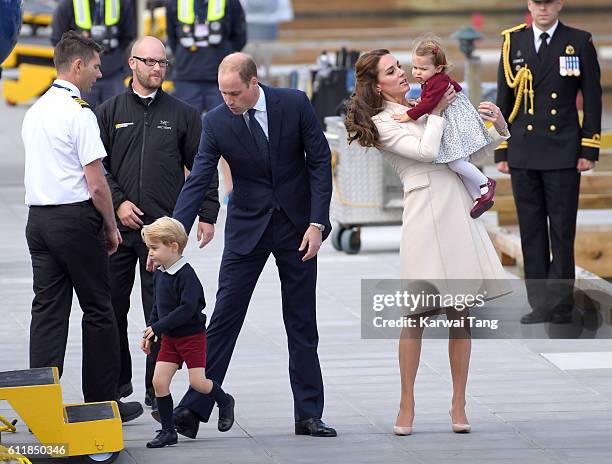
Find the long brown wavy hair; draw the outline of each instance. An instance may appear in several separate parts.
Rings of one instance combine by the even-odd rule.
[[[376,49],[362,55],[357,61],[355,65],[356,83],[354,92],[346,106],[346,115],[345,124],[347,131],[349,144],[356,140],[362,147],[380,147],[378,131],[371,117],[382,111],[384,104],[383,96],[377,92],[375,87],[378,81],[378,66],[380,58],[391,53],[386,49]]]

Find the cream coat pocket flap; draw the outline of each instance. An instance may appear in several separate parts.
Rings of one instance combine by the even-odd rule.
[[[414,190],[430,186],[430,180],[428,174],[424,173],[425,174],[420,174],[408,177],[404,180],[403,184],[404,192],[410,192]]]

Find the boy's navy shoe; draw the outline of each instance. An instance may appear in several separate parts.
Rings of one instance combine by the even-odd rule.
[[[160,448],[165,446],[177,444],[178,438],[176,431],[174,429],[168,430],[162,430],[164,429],[158,431],[158,435],[152,440],[146,444],[147,448]]]
[[[324,423],[321,419],[315,418],[312,418],[301,421],[295,422],[295,435],[308,435],[316,437],[336,437],[337,433],[335,429],[331,427]]]
[[[138,417],[143,414],[143,409],[141,404],[137,402],[126,402],[116,401],[117,403],[121,418],[122,423],[125,423],[137,418]]]
[[[229,401],[227,405],[223,408],[219,407],[218,431],[222,432],[226,432],[230,430],[233,425],[234,421],[234,414],[235,400],[230,394],[226,394]]]

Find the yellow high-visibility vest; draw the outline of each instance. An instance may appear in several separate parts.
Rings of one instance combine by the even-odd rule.
[[[177,13],[178,21],[184,24],[194,25],[195,21],[195,11],[194,2],[197,0],[177,0]],[[225,16],[226,6],[226,0],[208,0],[207,22],[212,22],[221,20]]]
[[[76,25],[81,29],[86,30],[90,30],[92,26],[92,18],[91,16],[89,0],[73,0],[74,16]],[[115,25],[119,22],[120,16],[120,0],[104,0],[105,20],[105,26],[111,26]]]

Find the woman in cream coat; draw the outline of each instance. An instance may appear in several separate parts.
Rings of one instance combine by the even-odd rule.
[[[375,50],[362,55],[356,64],[356,90],[347,108],[346,124],[350,142],[355,140],[363,146],[378,148],[399,174],[404,187],[404,207],[400,251],[401,279],[438,280],[469,279],[491,299],[509,293],[503,283],[504,271],[481,220],[473,220],[469,214],[473,201],[459,177],[444,164],[432,164],[438,153],[445,124],[442,112],[455,99],[452,87],[432,113],[413,122],[401,123],[394,120],[393,115],[406,112],[409,106],[405,96],[409,89],[406,74],[395,57],[386,50]],[[400,406],[393,433],[404,435],[411,434],[414,415],[414,385],[420,357],[422,328],[404,329],[399,345],[399,361],[402,388]],[[450,410],[452,430],[459,433],[467,433],[471,430],[465,411],[465,398],[471,348],[471,338],[463,329],[449,329],[449,355],[453,388],[453,396]],[[498,108],[493,103],[485,102],[479,105],[478,111],[484,119],[493,123],[490,132],[493,142],[475,155],[482,156],[493,149],[509,136],[506,123]],[[447,318],[462,317],[459,312],[451,308],[446,310]]]

